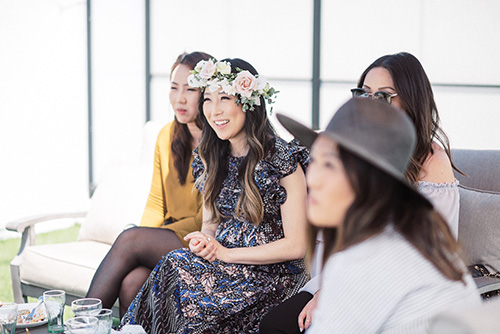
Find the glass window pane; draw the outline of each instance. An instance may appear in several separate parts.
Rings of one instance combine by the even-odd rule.
[[[311,118],[310,84],[285,83],[286,79],[295,79],[310,80],[312,69],[312,18],[313,2],[301,0],[247,0],[243,1],[219,0],[216,7],[212,2],[196,0],[174,2],[165,0],[151,2],[151,70],[153,75],[151,105],[153,119],[172,119],[173,115],[168,104],[168,78],[171,66],[180,52],[205,51],[219,59],[226,57],[237,57],[249,61],[257,71],[279,87],[280,93],[277,100],[276,109],[282,106],[289,110],[297,105],[303,106],[301,110],[307,120]],[[296,98],[303,95],[307,97]]]
[[[280,91],[276,100],[271,117],[271,121],[279,135],[288,140],[292,139],[292,137],[281,125],[276,118],[276,113],[281,113],[290,117],[310,127],[312,123],[311,108],[312,103],[311,84],[309,81],[301,82],[283,81],[275,82],[270,81],[275,88]]]
[[[268,77],[301,78],[309,78],[311,73],[312,23],[312,1],[294,0],[249,0],[243,1],[219,0],[216,5],[212,2],[202,0],[178,1],[161,0],[151,2],[151,9],[152,73],[168,73],[171,65],[179,53],[199,50],[207,52],[218,58],[224,57],[237,57],[249,61],[260,72]]]
[[[498,130],[498,124],[500,124],[500,114],[496,106],[500,105],[500,88],[494,88],[452,87],[442,87],[437,86],[433,87],[437,106],[440,114],[442,127],[449,137],[452,148],[485,149],[499,149],[500,145],[500,133]]]
[[[352,95],[350,89],[354,87],[356,83],[323,83],[321,87],[320,106],[320,129],[325,129],[334,114]]]
[[[358,1],[322,1],[321,71],[323,80],[356,80],[367,66],[377,58],[385,54],[407,51],[417,55],[421,48],[421,31],[420,27],[422,7],[422,0],[406,0],[403,7],[398,0],[387,0],[382,3],[377,1],[365,0]]]

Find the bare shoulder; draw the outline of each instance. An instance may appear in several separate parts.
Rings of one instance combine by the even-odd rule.
[[[423,181],[437,183],[449,183],[455,180],[450,160],[448,156],[442,147],[435,143],[434,142],[433,147],[434,153],[427,158],[423,165],[423,168],[420,175],[420,181]]]

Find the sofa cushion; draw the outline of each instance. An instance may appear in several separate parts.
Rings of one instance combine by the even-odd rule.
[[[20,274],[21,282],[51,289],[57,288],[78,296],[85,296],[95,272],[102,260],[109,250],[110,246],[106,244],[93,241],[79,241],[73,242],[56,244],[31,246],[26,248],[23,255],[23,262],[21,266]]]
[[[82,225],[79,233],[78,240],[92,240],[112,244],[116,238],[127,225],[139,225],[147,200],[151,184],[153,167],[151,163],[141,162],[135,162],[131,163],[118,163],[109,165],[105,170],[100,178],[99,183],[92,197],[89,211],[85,221]]]
[[[500,193],[481,191],[460,185],[459,189],[460,195],[459,241],[463,244],[468,265],[477,264],[483,264],[487,266],[489,270],[495,272],[500,270]]]
[[[462,185],[470,188],[479,189],[500,193],[500,168],[497,168],[500,157],[500,150],[485,150],[463,149],[452,149],[452,157],[455,164],[466,175],[462,175],[455,171],[455,175]]]

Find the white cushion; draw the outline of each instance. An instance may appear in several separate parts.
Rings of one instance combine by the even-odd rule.
[[[75,242],[45,245],[39,245],[28,247],[24,251],[20,274],[21,282],[51,289],[57,288],[78,296],[85,296],[95,272],[104,257],[111,247],[106,244],[93,241],[79,241]]]
[[[109,165],[103,173],[91,200],[91,205],[86,220],[82,225],[78,236],[78,240],[88,240],[99,241],[111,245],[127,224],[139,225],[147,200],[151,184],[153,167],[151,163],[139,162],[131,162],[129,163],[118,163]]]
[[[143,132],[142,151],[141,156],[141,160],[152,165],[153,165],[154,161],[155,146],[159,132],[165,125],[164,123],[160,122],[153,121],[149,121],[144,125]]]

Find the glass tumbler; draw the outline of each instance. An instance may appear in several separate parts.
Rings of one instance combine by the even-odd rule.
[[[18,312],[18,305],[14,303],[5,303],[0,305],[0,334],[15,334]]]
[[[48,333],[64,333],[64,325],[63,320],[65,300],[66,300],[65,291],[61,290],[51,290],[43,292],[43,299],[45,306],[47,315],[48,327]]]

